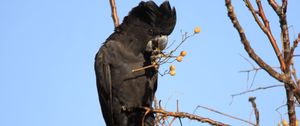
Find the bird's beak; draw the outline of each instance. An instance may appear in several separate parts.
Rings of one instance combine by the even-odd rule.
[[[150,52],[156,49],[163,50],[166,48],[168,41],[168,36],[166,35],[159,35],[154,38],[155,39],[150,40],[147,44],[146,51]]]
[[[168,36],[166,35],[162,35],[158,37],[157,38],[157,48],[160,50],[164,50],[166,48],[168,41]]]

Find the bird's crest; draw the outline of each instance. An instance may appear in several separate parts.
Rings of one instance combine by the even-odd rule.
[[[139,19],[139,20],[148,24],[152,27],[153,27],[154,32],[157,31],[161,32],[161,34],[169,35],[173,30],[175,26],[176,22],[176,11],[174,7],[172,9],[168,1],[163,2],[160,6],[156,5],[157,4],[152,1],[149,1],[145,2],[143,1],[139,3],[139,5],[131,10],[128,16],[125,17],[123,23],[131,23],[131,19]]]

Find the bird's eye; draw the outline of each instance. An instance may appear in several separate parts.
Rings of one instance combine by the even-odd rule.
[[[149,29],[149,32],[152,36],[154,34],[153,29]]]

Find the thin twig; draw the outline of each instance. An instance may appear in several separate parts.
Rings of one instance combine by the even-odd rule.
[[[252,67],[254,71],[255,69],[255,73],[252,79],[251,85],[249,86],[248,87],[250,73],[252,70],[238,71],[241,72],[247,72],[247,89],[249,87],[250,88],[253,86],[256,75],[257,75],[258,69],[260,70],[262,68],[256,68],[254,64],[250,62],[250,60],[242,55],[240,53],[241,58],[242,56],[244,60],[245,59]]]
[[[256,73],[254,73],[252,81],[250,86],[249,89],[251,89],[254,84],[255,79],[258,72],[258,71],[258,70],[254,72]]]
[[[291,63],[292,71],[291,72],[293,76],[294,80],[297,85],[298,89],[300,87],[299,83],[300,84],[299,82],[298,84],[298,80],[297,73],[296,69],[294,65],[294,60],[292,59]]]
[[[254,68],[255,68],[255,65],[247,58],[241,54],[239,55],[245,60]]]
[[[300,42],[300,34],[299,32],[297,39],[294,40],[293,45],[291,48],[291,50],[288,58],[289,60],[287,61],[291,62],[293,61],[291,61],[294,55],[294,52],[297,47],[299,42]]]
[[[154,67],[154,66],[158,64],[152,64],[141,68],[133,69],[132,72],[136,72],[142,70],[143,70]]]
[[[283,84],[279,84],[277,85],[273,85],[264,87],[260,87],[253,89],[242,92],[236,94],[230,95],[233,97],[241,95],[248,93],[257,91],[262,90],[268,89],[276,87],[280,87],[285,86]]]
[[[207,123],[215,126],[229,126],[229,125],[224,123],[207,118],[196,115],[190,114],[191,113],[181,112],[172,112],[166,111],[163,109],[152,109],[148,107],[137,107],[133,108],[125,109],[125,111],[129,111],[139,109],[146,111],[146,113],[159,113],[164,117],[170,117],[168,116],[179,118],[187,118],[192,120],[196,120],[203,123]]]
[[[256,22],[263,31],[267,31],[265,28],[265,27],[259,19],[256,13],[256,12],[253,7],[251,2],[248,0],[244,0],[246,7],[248,7],[249,10],[254,18]]]
[[[254,68],[246,70],[244,70],[238,71],[242,73],[245,72],[249,72],[256,71],[263,70],[263,68],[259,68],[255,67]],[[271,67],[275,69],[281,68],[279,67]]]
[[[197,34],[195,33],[194,33],[190,35],[189,36],[187,32],[186,31],[183,35],[182,31],[181,29],[182,38],[181,41],[174,49],[170,51],[171,52],[165,55],[168,57],[158,62],[160,63],[157,64],[162,64],[167,63],[172,57],[173,59],[173,53],[176,52],[179,47],[185,42],[186,42],[187,39]]]
[[[177,99],[176,104],[176,112],[179,112],[179,101]],[[169,124],[169,126],[171,126],[173,123],[177,118],[178,117],[173,117],[173,118]]]
[[[177,119],[177,117],[173,117],[173,118],[169,124],[169,126],[172,126],[173,122]]]
[[[269,23],[269,21],[268,21],[266,16],[265,15],[261,2],[261,0],[256,0],[256,1],[258,8],[258,14],[261,18],[262,19],[264,24],[268,31],[272,34]]]
[[[208,110],[219,114],[230,118],[244,122],[249,124],[255,126],[255,124],[246,120],[240,118],[227,114],[221,112],[210,108],[198,105],[196,109],[198,108],[202,108]]]
[[[146,111],[142,119],[142,126],[144,126],[144,121],[146,117],[149,113],[151,110],[150,108],[145,108]]]
[[[283,118],[282,113],[278,110],[284,107],[285,106],[287,105],[285,104],[283,105],[281,105],[274,110],[279,114],[281,120],[283,120]]]
[[[157,66],[167,63],[171,63],[175,61],[176,60],[174,60],[170,62],[168,61],[171,59],[173,59],[177,57],[172,55],[174,54],[172,53],[176,52],[179,47],[182,46],[183,43],[186,42],[187,39],[194,36],[195,34],[196,36],[196,33],[190,34],[189,35],[186,31],[184,34],[182,32],[182,37],[181,41],[174,49],[169,52],[170,53],[164,54],[162,51],[157,57],[155,61],[155,63],[153,63],[150,65],[139,68],[133,69],[132,72],[136,72],[142,70],[143,70],[154,67],[157,65]],[[160,75],[163,76],[167,74],[166,71],[162,74],[159,72]]]

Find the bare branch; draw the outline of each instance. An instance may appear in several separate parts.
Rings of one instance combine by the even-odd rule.
[[[278,11],[277,14],[279,17],[280,26],[283,39],[283,49],[285,61],[287,66],[290,66],[291,62],[290,56],[291,54],[290,42],[289,37],[289,33],[286,15],[287,7],[287,0],[282,0],[282,4],[280,14]],[[287,98],[287,104],[289,120],[289,125],[294,126],[295,126],[296,122],[296,115],[295,108],[294,95],[297,99],[297,94],[295,96],[294,92],[296,90],[292,89],[295,88],[295,83],[285,83],[286,94]],[[283,71],[288,79],[292,81],[291,73],[291,69],[287,69]],[[298,98],[297,100],[299,100]]]
[[[247,4],[246,5],[250,11],[254,18],[256,22],[263,31],[267,31],[267,29],[265,29],[265,27],[259,19],[256,13],[256,12],[253,7],[250,1],[249,0],[245,0],[243,1]]]
[[[265,26],[272,35],[270,27],[269,22],[266,17],[261,3],[261,0],[256,0],[256,1],[258,8],[258,13],[260,17],[261,17],[263,21]]]
[[[294,80],[297,84],[298,89],[300,87],[299,83],[300,84],[299,82],[298,84],[299,79],[298,81],[297,73],[296,69],[294,65],[294,61],[295,60],[291,59],[291,63],[292,71],[291,72],[293,76]]]
[[[174,117],[173,118],[169,124],[169,126],[172,126],[173,122],[178,118]]]
[[[269,74],[276,79],[281,82],[283,82],[287,81],[285,77],[276,71],[258,56],[255,52],[250,45],[250,44],[245,34],[245,32],[241,26],[237,18],[230,0],[225,0],[229,18],[230,18],[234,26],[238,32],[240,36],[242,44],[244,45],[244,48],[247,52],[250,57],[262,68]]]
[[[112,15],[110,16],[112,16],[115,28],[119,26],[119,19],[117,13],[116,5],[115,0],[109,0],[110,2],[111,9]]]
[[[267,36],[279,61],[282,70],[286,70],[286,66],[283,58],[278,46],[274,37],[271,31],[269,24],[269,22],[266,17],[264,13],[264,11],[262,7],[261,2],[260,0],[256,0],[256,2],[258,6],[258,15],[260,16],[264,23],[264,25],[262,24],[257,15],[256,12],[253,7],[250,1],[249,0],[245,0],[246,4],[248,8],[252,14],[255,20],[261,29]]]
[[[244,122],[254,126],[257,126],[253,123],[248,121],[234,116],[226,114],[216,110],[206,107],[198,105],[196,109],[198,108],[202,108],[208,110],[219,114],[230,118]]]
[[[297,39],[294,40],[293,45],[291,48],[290,53],[288,58],[289,60],[287,61],[291,62],[293,61],[291,61],[294,55],[294,52],[297,47],[299,42],[300,42],[300,34],[299,32]]]
[[[133,71],[131,72],[135,72],[143,70],[154,67],[156,67],[154,66],[158,64],[152,64],[144,67],[143,67],[131,70]]]
[[[239,34],[243,45],[248,54],[257,64],[274,78],[281,82],[284,82],[286,92],[288,111],[289,119],[290,126],[294,126],[296,121],[294,101],[295,96],[299,104],[300,100],[300,89],[297,88],[296,85],[291,76],[290,63],[291,63],[290,59],[291,52],[288,27],[286,17],[287,0],[282,0],[282,8],[273,0],[267,0],[272,7],[278,16],[280,21],[280,26],[282,35],[283,47],[282,49],[283,53],[283,59],[280,53],[280,56],[276,42],[270,31],[263,27],[258,18],[249,0],[246,0],[247,6],[258,23],[269,39],[277,56],[281,66],[281,70],[282,74],[279,73],[272,68],[261,59],[254,51],[251,47],[249,42],[242,27],[241,27],[237,18],[230,0],[225,0],[228,13],[228,15]],[[258,13],[264,22],[266,28],[267,25],[268,27],[268,23],[261,6],[260,0],[257,0],[257,4],[259,9]]]
[[[270,89],[271,88],[285,86],[283,84],[279,84],[277,85],[273,85],[264,87],[260,87],[250,90],[249,90],[235,94],[231,95],[233,97],[241,95],[248,93],[257,91],[262,90]]]
[[[282,0],[282,13],[286,13],[287,9],[288,0]]]
[[[238,71],[244,73],[245,72],[249,72],[256,71],[263,70],[263,68],[259,68],[255,67],[254,68],[246,70],[244,70]],[[271,67],[275,69],[281,68],[279,67]]]
[[[273,9],[276,13],[280,12],[280,7],[275,0],[268,0],[269,3]]]
[[[172,50],[170,52],[166,53],[161,51],[163,50],[157,50],[155,51],[160,53],[156,54],[153,54],[155,57],[151,65],[145,66],[140,68],[136,68],[131,71],[134,72],[135,72],[143,70],[154,67],[157,71],[158,70],[157,68],[161,65],[167,63],[171,63],[175,61],[177,56],[174,56],[173,53],[177,51],[179,47],[191,37],[195,36],[197,33],[194,32],[193,34],[189,34],[186,32],[182,33],[181,34],[182,38],[180,43]],[[170,74],[168,72],[170,71],[165,71],[162,75],[160,72],[158,73],[162,76],[166,74]],[[174,59],[174,60],[170,62],[170,59]],[[151,53],[155,53],[154,51]]]
[[[166,111],[163,109],[152,109],[148,107],[136,107],[132,108],[127,108],[123,110],[125,111],[129,111],[142,110],[146,111],[145,115],[144,116],[145,118],[146,114],[151,113],[157,113],[155,114],[159,113],[162,117],[163,118],[171,116],[171,117],[180,118],[187,118],[192,120],[196,120],[203,123],[207,123],[215,126],[230,126],[227,124],[223,124],[225,123],[220,122],[207,118],[196,115],[190,114],[191,113],[181,112],[172,112]]]
[[[254,64],[250,62],[250,60],[241,54],[240,53],[241,58],[242,56],[244,60],[245,59],[254,69],[255,67],[255,65]]]

